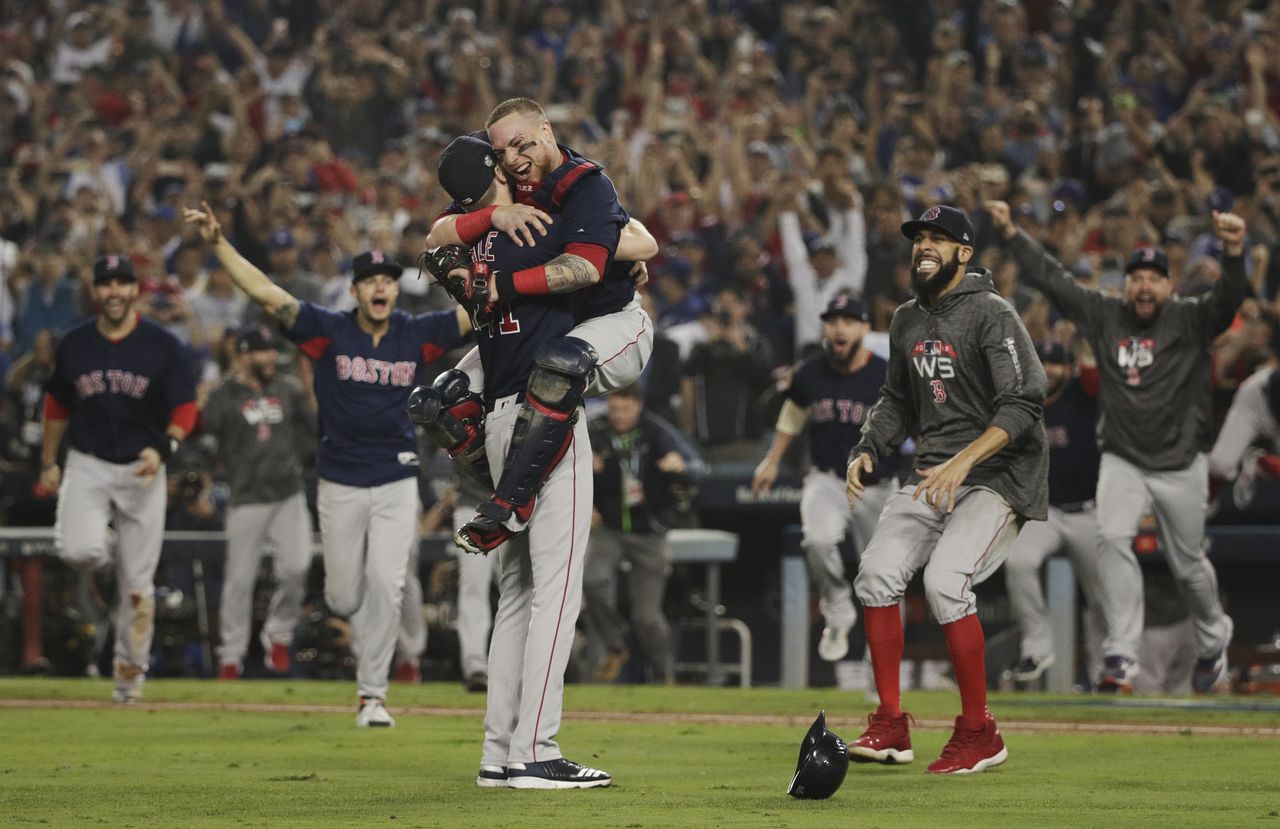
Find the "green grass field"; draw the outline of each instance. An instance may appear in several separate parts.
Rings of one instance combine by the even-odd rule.
[[[1007,764],[986,774],[938,779],[923,773],[948,736],[945,726],[959,702],[951,693],[908,693],[905,706],[924,724],[912,731],[917,763],[897,768],[854,764],[841,790],[828,801],[796,801],[784,795],[807,722],[824,706],[836,732],[851,740],[868,708],[859,695],[832,690],[570,687],[560,741],[568,757],[612,771],[617,782],[610,789],[556,792],[477,789],[473,784],[481,738],[481,700],[448,683],[393,687],[391,705],[398,727],[389,731],[356,730],[351,683],[151,681],[142,707],[81,707],[108,699],[107,681],[2,679],[0,683],[0,826],[349,827],[886,827],[1229,827],[1280,826],[1280,707],[1275,700],[1236,698],[1193,707],[1138,700],[1082,705],[1088,699],[994,695],[992,703],[1011,753]],[[267,713],[237,709],[243,704],[282,707]],[[1130,726],[1163,733],[1106,732]],[[1095,731],[1064,731],[1072,722]]]

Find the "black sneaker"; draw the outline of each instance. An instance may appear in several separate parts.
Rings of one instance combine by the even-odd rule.
[[[487,674],[483,672],[478,672],[468,675],[464,681],[464,687],[467,692],[472,693],[482,693],[487,692],[488,684]]]
[[[476,781],[477,787],[493,788],[508,787],[508,774],[507,769],[500,766],[490,765],[481,765]]]
[[[1219,683],[1225,684],[1224,680],[1227,670],[1227,650],[1233,635],[1233,623],[1229,616],[1225,618],[1227,631],[1222,649],[1216,654],[1210,657],[1197,659],[1193,669],[1192,686],[1194,692],[1200,694],[1207,694],[1219,689]]]
[[[611,785],[612,777],[608,773],[597,769],[586,767],[564,758],[558,758],[550,761],[522,763],[510,763],[508,769],[508,786],[512,788],[539,789],[561,789],[603,787]]]

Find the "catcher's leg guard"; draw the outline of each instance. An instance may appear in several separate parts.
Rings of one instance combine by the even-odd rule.
[[[487,487],[492,486],[484,440],[484,407],[480,396],[469,390],[469,379],[464,372],[452,368],[438,376],[431,386],[418,386],[412,390],[408,403],[408,414],[411,421],[421,426],[432,441],[445,450],[457,464],[460,471],[479,481]]]
[[[479,506],[477,518],[460,528],[454,539],[462,548],[472,552],[487,552],[506,540],[510,533],[503,524],[514,514],[521,522],[529,520],[539,491],[569,447],[582,398],[598,359],[593,346],[570,336],[547,342],[536,356],[525,399],[515,424],[502,475],[492,498]]]

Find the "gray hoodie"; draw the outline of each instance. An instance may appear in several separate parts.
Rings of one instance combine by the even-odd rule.
[[[303,462],[315,441],[315,416],[305,391],[296,378],[277,374],[259,391],[230,376],[210,394],[202,415],[202,427],[217,439],[219,456],[225,467],[231,491],[230,505],[276,502],[301,491],[303,486]]]
[[[1156,471],[1184,469],[1212,443],[1213,423],[1210,375],[1212,339],[1229,326],[1248,289],[1242,257],[1223,257],[1223,275],[1208,294],[1192,298],[1170,297],[1150,324],[1142,325],[1127,309],[1122,298],[1080,286],[1068,271],[1035,241],[1021,232],[1007,243],[1025,283],[1042,291],[1080,330],[1092,347],[1098,363],[1101,390],[1098,441],[1102,451],[1116,454],[1141,468]]]
[[[928,468],[943,463],[973,442],[991,425],[1007,432],[1011,441],[995,455],[974,467],[965,484],[987,487],[1001,495],[1023,518],[1044,520],[1047,516],[1048,488],[1048,449],[1041,408],[1048,382],[1026,329],[1013,307],[996,292],[990,274],[986,270],[970,273],[933,308],[914,298],[897,307],[890,328],[890,355],[886,382],[863,427],[861,442],[853,448],[850,459],[865,451],[875,463],[896,449],[915,427],[920,431],[915,468]],[[921,479],[914,472],[906,483],[915,484]]]

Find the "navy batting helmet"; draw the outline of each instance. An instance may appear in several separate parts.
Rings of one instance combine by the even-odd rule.
[[[846,776],[849,764],[848,749],[842,738],[826,729],[825,710],[819,714],[802,741],[796,770],[787,792],[791,796],[802,799],[826,799],[838,790]]]

